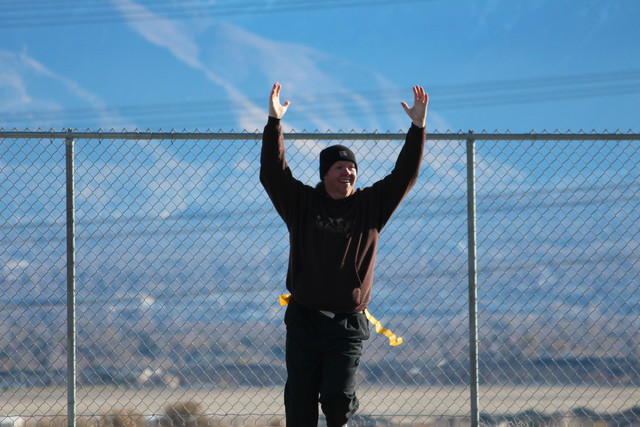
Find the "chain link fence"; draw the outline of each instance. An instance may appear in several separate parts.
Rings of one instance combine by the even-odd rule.
[[[0,139],[0,418],[3,426],[153,426],[284,425],[282,391],[285,379],[283,310],[277,301],[284,288],[289,246],[286,230],[258,181],[260,134],[162,134],[82,132],[1,132]],[[370,312],[385,326],[404,339],[404,344],[392,348],[385,337],[374,334],[366,344],[360,372],[361,409],[355,423],[366,426],[499,424],[538,425],[639,425],[640,413],[640,134],[448,134],[429,135],[420,179],[382,233]],[[367,186],[389,173],[401,148],[403,134],[299,134],[286,134],[289,162],[297,179],[315,186],[319,150],[338,141],[349,144],[359,158],[359,186]]]

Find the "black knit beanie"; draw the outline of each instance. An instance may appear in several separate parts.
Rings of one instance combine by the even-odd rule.
[[[320,176],[320,180],[322,180],[329,169],[336,161],[350,161],[354,163],[357,171],[357,164],[355,154],[348,148],[341,145],[335,145],[326,148],[320,152],[320,163],[319,168]]]

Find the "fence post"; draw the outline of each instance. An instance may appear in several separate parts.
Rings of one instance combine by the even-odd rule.
[[[478,427],[479,423],[478,380],[478,340],[477,317],[477,276],[476,267],[477,263],[476,254],[476,210],[475,175],[475,139],[470,137],[466,142],[467,174],[467,194],[468,248],[468,293],[469,315],[469,349],[470,371],[470,401],[471,427]],[[473,134],[473,130],[469,130],[469,134]]]
[[[68,427],[76,427],[76,324],[75,311],[76,307],[75,294],[75,211],[74,188],[74,140],[72,134],[72,130],[68,128],[68,135],[65,140],[66,186],[66,238],[67,248],[66,252],[67,258],[66,274],[67,290],[67,423]]]

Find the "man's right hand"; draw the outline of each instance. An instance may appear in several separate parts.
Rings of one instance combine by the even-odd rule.
[[[287,101],[283,104],[280,103],[280,94],[281,86],[277,81],[273,86],[270,96],[269,111],[269,116],[275,118],[280,119],[284,116],[289,106],[291,102]]]

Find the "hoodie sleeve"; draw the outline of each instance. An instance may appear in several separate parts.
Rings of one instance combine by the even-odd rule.
[[[377,228],[381,230],[401,202],[406,196],[415,184],[417,180],[423,156],[425,140],[426,138],[425,129],[412,124],[407,133],[403,147],[400,152],[395,164],[394,168],[390,174],[372,186],[373,190],[377,193],[376,198],[378,205],[379,212]]]
[[[280,120],[270,116],[263,132],[260,162],[260,180],[280,216],[284,219],[285,223],[290,224],[292,207],[298,193],[302,184],[293,177],[286,159],[284,140]]]

